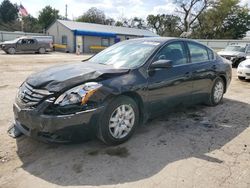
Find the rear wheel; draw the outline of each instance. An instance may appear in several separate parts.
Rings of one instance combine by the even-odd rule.
[[[238,76],[238,79],[241,80],[245,80],[245,77]]]
[[[44,54],[46,52],[45,47],[44,49],[43,47],[39,49],[39,53],[42,54]]]
[[[15,54],[16,52],[15,48],[12,47],[7,50],[8,54]]]
[[[225,89],[225,84],[223,80],[221,79],[223,78],[218,77],[215,81],[210,94],[209,95],[208,99],[207,104],[211,106],[215,106],[219,104],[222,101]]]
[[[108,106],[99,123],[99,127],[98,136],[103,142],[109,145],[117,145],[123,143],[129,139],[131,137],[135,130],[139,122],[139,112],[138,107],[135,101],[129,97],[125,96],[120,96],[112,101]]]

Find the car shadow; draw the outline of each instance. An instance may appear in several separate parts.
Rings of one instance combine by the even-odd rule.
[[[224,99],[223,104],[215,107],[196,106],[179,110],[150,121],[144,126],[138,128],[137,132],[129,141],[122,145],[113,147],[109,147],[96,140],[83,143],[66,145],[50,144],[45,144],[26,137],[19,138],[16,143],[18,148],[17,153],[23,163],[22,168],[29,173],[48,182],[62,186],[87,185],[95,186],[100,185],[113,185],[119,183],[123,183],[136,181],[151,177],[160,172],[163,168],[176,161],[193,157],[208,161],[214,163],[223,163],[223,159],[215,158],[208,155],[208,153],[221,148],[245,130],[249,126],[250,116],[250,104],[244,103],[228,99]]]
[[[6,56],[10,56],[23,55],[51,55],[51,52],[47,52],[43,54],[41,54],[37,52],[18,52],[14,54],[8,54],[2,51],[0,51],[0,55]]]

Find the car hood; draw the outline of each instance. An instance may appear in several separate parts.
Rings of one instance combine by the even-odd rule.
[[[241,52],[233,51],[219,51],[218,54],[220,55],[233,56],[245,56],[245,53]]]
[[[0,45],[4,45],[13,44],[15,43],[12,41],[3,41],[5,42],[1,42]]]
[[[87,81],[96,81],[101,79],[105,79],[117,76],[128,73],[130,69],[115,69],[110,66],[87,62],[77,62],[79,63],[65,64],[67,65],[56,66],[49,68],[37,73],[35,73],[28,77],[26,80],[27,83],[37,89],[45,89],[52,92],[58,92],[83,83]]]
[[[246,60],[241,62],[240,65],[245,66],[249,66],[250,64],[250,59],[248,59]]]

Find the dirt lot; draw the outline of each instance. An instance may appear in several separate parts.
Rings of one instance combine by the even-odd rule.
[[[11,125],[13,117],[12,106],[18,87],[28,75],[34,72],[56,64],[75,61],[86,58],[88,56],[77,56],[73,54],[63,54],[59,53],[43,55],[6,55],[0,52],[0,97],[1,101],[0,106],[1,111],[0,116],[0,187],[6,188],[11,187],[23,187],[28,188],[68,186],[93,187],[91,186],[112,187],[211,187],[250,187],[250,82],[244,82],[237,80],[235,73],[229,90],[225,97],[223,104],[216,107],[197,106],[180,111],[171,113],[148,122],[146,126],[140,127],[130,141],[118,147],[108,147],[97,140],[90,141],[85,143],[65,145],[45,144],[23,136],[16,140],[11,138],[6,134],[7,128]]]

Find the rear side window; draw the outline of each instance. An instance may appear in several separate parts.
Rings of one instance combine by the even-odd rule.
[[[36,42],[32,39],[28,39],[27,42],[29,44],[34,44]]]
[[[213,59],[212,57],[213,55],[208,53],[207,48],[201,45],[194,43],[187,42],[190,53],[191,59],[192,64],[193,63],[197,63],[209,61],[209,59]]]

